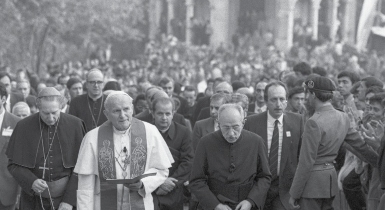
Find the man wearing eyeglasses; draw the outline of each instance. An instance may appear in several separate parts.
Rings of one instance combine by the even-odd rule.
[[[266,195],[270,185],[271,175],[269,169],[266,151],[261,137],[253,133],[243,129],[244,113],[241,106],[234,104],[223,104],[218,111],[218,116],[219,130],[204,136],[198,144],[191,174],[190,179],[190,185],[192,194],[196,196],[200,207],[204,209],[227,210],[237,209],[241,210],[262,209],[265,201]]]
[[[83,120],[86,124],[87,132],[99,126],[104,123],[107,119],[105,115],[101,112],[104,110],[104,102],[106,98],[102,91],[104,86],[104,78],[103,74],[100,70],[96,69],[91,69],[87,75],[86,80],[87,93],[73,98],[70,104],[69,114],[73,115]]]
[[[266,203],[264,209],[269,210],[289,210],[289,191],[294,175],[297,166],[301,142],[301,137],[303,129],[303,120],[301,115],[290,112],[285,112],[287,105],[287,90],[285,84],[279,81],[268,83],[264,91],[264,99],[268,110],[259,114],[250,116],[246,118],[245,129],[257,134],[262,137],[267,148],[269,161],[269,165],[272,176],[271,185],[267,195]]]

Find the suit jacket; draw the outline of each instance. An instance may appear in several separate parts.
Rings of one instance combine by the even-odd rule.
[[[384,136],[381,141],[381,145],[378,151],[379,156],[378,161],[378,167],[380,176],[381,188],[384,189],[385,189],[385,136]]]
[[[0,147],[0,202],[6,206],[15,204],[17,196],[18,190],[18,184],[11,174],[9,172],[7,168],[8,163],[8,159],[5,153],[7,149],[11,134],[12,133],[5,133],[3,129],[9,128],[13,130],[20,119],[6,111],[5,110],[3,122],[1,126]]]
[[[194,127],[193,132],[192,143],[194,151],[195,151],[198,144],[201,138],[206,135],[215,131],[214,128],[214,119],[210,117],[209,118],[198,121],[196,123]]]
[[[192,117],[192,123],[193,125],[198,121],[197,118],[199,115],[202,109],[206,107],[210,107],[210,96],[206,96],[202,98],[201,98],[197,101],[196,106],[194,113]],[[202,119],[204,119],[203,117]]]
[[[302,116],[294,113],[283,113],[283,134],[281,155],[279,175],[279,193],[280,199],[285,208],[289,210],[289,204],[288,202],[290,197],[289,193],[290,187],[294,177],[295,172],[298,162],[299,153],[301,145],[302,140],[301,136],[303,131],[303,121]],[[267,150],[267,121],[268,115],[267,111],[258,114],[252,115],[246,118],[246,122],[244,128],[245,129],[257,134],[263,138],[264,140],[266,148]]]
[[[350,119],[346,113],[336,110],[329,103],[317,109],[311,118],[306,122],[303,135],[303,140],[298,165],[289,194],[295,199],[306,198],[330,198],[334,196],[338,193],[337,184],[337,175],[333,163],[344,141],[350,145],[361,154],[365,161],[375,166],[377,162],[378,155],[360,136],[356,130],[350,128]]]
[[[196,123],[197,122],[204,119],[210,118],[210,107],[206,107],[202,109],[196,119]]]
[[[250,103],[248,107],[248,109],[250,112],[254,112],[255,108],[255,103]]]

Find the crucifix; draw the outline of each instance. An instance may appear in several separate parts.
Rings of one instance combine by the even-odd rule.
[[[42,180],[43,179],[45,178],[45,170],[49,170],[50,169],[46,167],[46,163],[44,161],[44,165],[42,168],[40,165],[39,169],[42,170],[43,170]]]

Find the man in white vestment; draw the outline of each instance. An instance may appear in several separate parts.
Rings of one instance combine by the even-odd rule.
[[[143,209],[148,210],[154,209],[153,198],[151,194],[156,189],[168,178],[169,169],[174,161],[167,145],[156,127],[150,124],[143,122],[132,117],[133,109],[132,98],[127,94],[121,91],[114,91],[105,99],[105,108],[104,113],[108,120],[102,125],[92,130],[84,137],[80,150],[75,170],[79,177],[77,196],[77,210],[83,210],[87,209],[92,210],[108,209],[135,210]]]

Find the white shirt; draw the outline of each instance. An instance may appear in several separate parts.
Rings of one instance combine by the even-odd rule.
[[[5,111],[3,108],[2,113],[0,113],[0,127],[1,129],[2,125],[5,113]],[[1,132],[3,132],[2,130]]]
[[[130,127],[126,130],[122,131],[117,130],[114,126],[113,128],[113,134],[115,154],[115,158],[116,178],[119,179],[129,179],[130,177],[130,165],[127,165],[127,167],[125,171],[127,172],[127,176],[123,178],[123,169],[120,167],[124,167],[124,164],[121,157],[119,157],[119,155],[123,150],[124,147],[126,147],[128,157],[130,154],[131,150],[130,145],[131,147],[130,140]],[[129,209],[129,196],[129,192],[128,188],[124,187],[124,192],[123,201],[123,209]],[[120,210],[121,203],[123,184],[118,184],[117,187],[117,193],[118,201],[118,207]],[[119,164],[118,162],[117,160],[119,160]]]
[[[267,120],[267,137],[268,151],[268,155],[270,155],[270,151],[272,139],[275,123],[276,119],[277,120],[279,121],[278,125],[279,135],[278,157],[278,166],[277,173],[279,176],[280,168],[280,164],[282,147],[283,133],[283,115],[282,115],[277,119],[273,118],[268,111]]]
[[[220,130],[219,129],[219,125],[217,121],[218,120],[214,120],[214,131]]]
[[[10,95],[9,93],[7,99],[5,106],[6,105],[4,108],[9,112],[11,113],[12,112],[11,108]]]
[[[267,108],[266,103],[264,106],[260,107],[256,104],[258,103],[255,103],[255,108],[254,113],[259,113],[263,112],[267,110]]]

